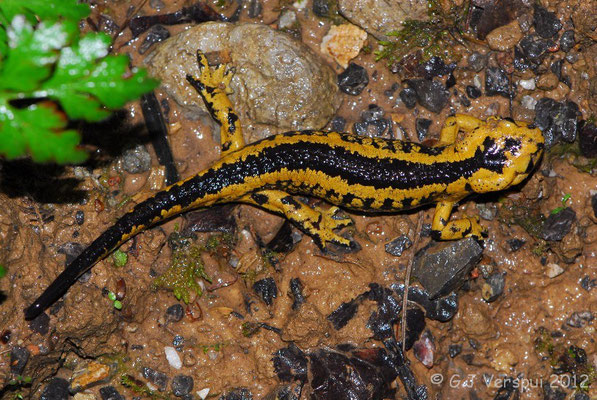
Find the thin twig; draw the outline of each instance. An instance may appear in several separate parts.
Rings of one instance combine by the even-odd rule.
[[[408,293],[410,282],[411,273],[415,255],[419,242],[423,219],[425,212],[420,212],[419,214],[412,247],[413,250],[409,259],[406,271],[404,286],[403,298],[402,307],[401,326],[402,346],[403,353],[406,353],[406,318],[408,297]]]

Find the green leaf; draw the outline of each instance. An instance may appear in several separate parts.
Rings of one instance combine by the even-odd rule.
[[[36,21],[32,18],[36,16],[43,20],[63,18],[75,21],[79,21],[89,15],[90,9],[88,5],[75,0],[0,0],[0,9],[6,20],[10,21],[17,15],[26,15],[31,22]]]
[[[0,265],[0,278],[4,278],[2,277],[6,276],[7,272],[6,268],[2,265]]]
[[[0,72],[0,89],[4,89],[16,91],[30,91],[36,89],[40,82],[48,77],[51,73],[51,67],[56,61],[58,57],[58,50],[74,39],[78,29],[76,23],[72,22],[56,23],[49,25],[41,22],[36,29],[21,16],[16,16],[9,27],[7,33],[9,49]]]
[[[65,127],[66,121],[53,109],[37,104],[24,109],[17,109],[4,103],[4,111],[0,106],[0,153],[10,160],[28,154],[36,161],[41,162],[54,161],[60,163],[76,163],[84,161],[87,156],[85,152],[77,148],[80,138],[77,132],[72,130],[61,131]]]

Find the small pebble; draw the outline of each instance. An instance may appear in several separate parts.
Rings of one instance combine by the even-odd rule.
[[[408,249],[412,245],[412,241],[406,235],[402,235],[397,238],[393,240],[385,245],[385,251],[390,254],[397,257],[401,256],[404,250]]]
[[[262,14],[263,6],[261,0],[250,0],[247,6],[248,17],[253,19],[258,17]]]
[[[485,92],[487,96],[500,95],[506,97],[510,97],[510,80],[506,72],[501,69],[497,67],[489,67],[486,69],[485,82]]]
[[[69,396],[69,382],[64,379],[55,377],[51,379],[47,386],[44,389],[39,399],[42,400],[67,400]]]
[[[492,50],[503,51],[507,51],[511,49],[521,40],[523,33],[517,20],[514,20],[506,25],[501,26],[493,30],[486,36],[486,40],[489,46]]]
[[[99,392],[102,400],[125,400],[125,398],[112,386],[107,386],[99,389]]]
[[[399,94],[400,99],[401,99],[407,108],[411,109],[415,107],[416,105],[416,99],[417,99],[415,90],[411,88],[404,88]]]
[[[566,30],[562,35],[560,39],[560,49],[564,52],[568,52],[574,47],[575,43],[575,38],[574,31],[572,30]]]
[[[576,220],[576,213],[572,208],[568,207],[555,214],[550,214],[545,221],[542,229],[541,236],[544,240],[551,241],[560,241],[570,232],[572,225]]]
[[[205,388],[200,390],[199,390],[196,392],[199,397],[203,400],[205,400],[209,394],[210,390],[209,388]]]
[[[485,66],[487,62],[487,56],[478,52],[473,52],[468,58],[468,66],[473,70],[476,72],[480,72]]]
[[[535,110],[537,102],[537,100],[533,97],[529,95],[524,95],[521,99],[521,105],[525,108],[531,110]]]
[[[536,107],[536,113],[534,121],[535,125],[542,131],[545,138],[546,146],[550,147],[562,140],[572,142],[576,139],[578,126],[578,118],[580,112],[577,104],[571,101],[559,102],[547,97],[538,100]]]
[[[574,328],[581,328],[585,326],[594,320],[594,315],[590,311],[586,310],[588,311],[573,312],[569,318],[567,319],[566,324]]]
[[[141,54],[146,53],[154,44],[165,40],[170,37],[170,33],[167,28],[162,25],[157,24],[150,28],[148,33],[145,38],[139,46],[137,51]]]
[[[450,94],[445,88],[443,84],[435,80],[430,81],[426,79],[415,79],[408,81],[408,86],[415,90],[418,103],[427,109],[435,113],[440,113],[447,104],[450,96]]]
[[[385,113],[383,109],[377,105],[375,104],[370,104],[367,110],[366,110],[361,113],[361,117],[363,121],[370,121],[377,120],[383,118],[383,117]]]
[[[580,283],[582,288],[587,291],[591,291],[593,288],[597,287],[597,279],[592,279],[588,274],[581,279]]]
[[[291,29],[293,26],[297,21],[297,17],[295,12],[291,10],[287,10],[281,14],[278,20],[278,28],[282,30],[285,29]]]
[[[16,346],[11,349],[10,354],[10,372],[16,375],[20,375],[22,374],[29,359],[31,353],[27,349],[23,347]]]
[[[475,86],[471,85],[467,85],[465,91],[466,89],[466,93],[469,98],[474,99],[479,98],[482,94],[481,90]]]
[[[498,209],[497,205],[490,203],[477,203],[476,206],[477,209],[481,218],[487,221],[491,221],[494,220],[497,215],[498,211]]]
[[[530,78],[532,79],[520,80],[518,81],[518,85],[522,88],[526,90],[534,90],[536,86],[535,80],[534,78]]]
[[[298,310],[300,307],[306,300],[304,296],[303,291],[304,286],[300,279],[301,278],[292,278],[289,283],[289,287],[291,296],[294,300],[292,306],[292,310]]]
[[[46,313],[42,313],[34,319],[29,322],[29,329],[43,336],[47,334],[49,330],[50,317]]]
[[[368,74],[365,68],[361,66],[354,63],[350,63],[347,69],[338,75],[338,84],[341,91],[350,95],[359,95],[368,84],[369,82]]]
[[[559,83],[559,79],[555,74],[550,72],[542,75],[539,77],[536,84],[538,89],[549,91],[547,90],[552,90],[557,87],[558,83]]]
[[[144,367],[142,370],[142,374],[144,378],[158,387],[160,391],[164,391],[166,389],[168,381],[168,377],[166,374],[148,367]],[[176,355],[176,351],[172,348],[171,348],[174,352]]]
[[[346,119],[340,116],[335,116],[332,120],[330,124],[330,127],[332,131],[337,132],[344,132],[346,128]]]
[[[585,123],[578,135],[579,139],[579,148],[582,155],[589,158],[597,158],[597,125],[590,123]]]
[[[535,35],[527,35],[520,41],[519,45],[523,55],[525,59],[531,62],[535,63],[539,63],[541,58],[548,50],[554,43],[549,40],[543,39]]]
[[[330,4],[329,0],[313,0],[313,2],[312,9],[314,14],[320,17],[328,17],[330,13]]]
[[[564,272],[564,270],[559,264],[555,263],[549,263],[546,268],[546,275],[550,278],[554,278],[560,275]]]
[[[436,351],[434,339],[430,331],[426,330],[421,336],[421,338],[414,343],[413,350],[415,357],[428,369],[433,367],[435,351]]]
[[[510,250],[513,252],[516,252],[527,242],[523,239],[513,238],[515,239],[511,239],[507,240],[508,245],[510,246]]]
[[[125,151],[122,157],[122,168],[127,172],[133,174],[142,173],[146,172],[150,169],[151,165],[151,157],[144,145],[138,145],[134,148]]]
[[[173,322],[177,322],[181,320],[183,318],[184,314],[184,309],[182,305],[177,303],[169,307],[166,311],[166,319],[169,321]]]
[[[419,142],[423,142],[427,137],[429,129],[432,123],[432,121],[428,119],[422,118],[417,118],[415,121],[415,126],[417,135]]]
[[[270,278],[266,278],[256,281],[253,285],[253,289],[259,296],[263,300],[265,304],[269,306],[273,304],[273,299],[277,297],[277,293],[278,293],[276,284],[274,278],[268,277]]]
[[[83,224],[85,220],[85,216],[84,211],[80,210],[78,210],[75,214],[75,221],[78,225],[82,225]]]
[[[348,65],[349,61],[357,56],[361,50],[367,38],[367,32],[355,25],[348,23],[344,23],[339,25],[332,25],[327,33],[322,39],[320,47],[322,53],[330,56],[340,65],[345,69]]]
[[[499,272],[495,272],[488,277],[482,287],[482,296],[484,300],[488,302],[492,302],[496,300],[503,293],[505,286],[505,277],[503,273]]]
[[[174,348],[170,346],[165,346],[164,349],[165,354],[167,359],[170,366],[176,369],[180,369],[182,366],[182,361],[175,348]]]
[[[173,378],[171,385],[172,393],[178,397],[182,397],[188,394],[192,391],[194,385],[194,381],[191,376],[183,375],[178,375]]]
[[[450,358],[454,358],[459,355],[462,351],[462,345],[460,344],[450,344],[448,348],[448,353]]]
[[[555,14],[549,11],[535,2],[534,8],[534,12],[533,25],[537,33],[542,37],[548,39],[554,37],[559,31],[562,27],[561,23]]]
[[[441,57],[435,56],[427,61],[419,65],[419,73],[427,79],[431,79],[437,76],[444,76],[452,73],[452,71],[456,68],[456,64],[453,63],[446,65]]]

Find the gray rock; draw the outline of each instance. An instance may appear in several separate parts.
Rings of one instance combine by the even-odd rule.
[[[406,235],[402,235],[397,238],[393,240],[385,245],[385,251],[390,254],[398,257],[402,255],[403,251],[411,247],[412,243],[410,239]]]
[[[481,257],[483,249],[479,243],[474,239],[469,237],[458,241],[440,242],[432,242],[416,254],[413,266],[413,274],[429,293],[431,299],[446,295],[452,291],[457,289],[463,284],[472,268],[477,264]]]
[[[230,86],[234,93],[230,96],[237,113],[241,115],[246,136],[254,140],[282,131],[323,128],[336,112],[340,102],[335,72],[305,45],[293,39],[288,35],[263,25],[247,23],[234,24],[219,22],[211,22],[198,25],[160,43],[145,60],[150,74],[162,80],[162,88],[192,116],[197,117],[208,113],[202,100],[195,90],[186,81],[186,74],[197,75],[196,50],[201,49],[204,53],[223,52],[229,56],[228,66],[236,68]]]
[[[67,400],[69,396],[69,392],[68,389],[69,385],[68,381],[62,378],[53,378],[44,389],[40,397],[40,400]]]
[[[138,145],[132,149],[126,150],[122,156],[122,167],[126,172],[134,174],[138,173],[142,173],[148,171],[151,166],[151,157],[149,153],[143,145]]]
[[[550,214],[548,218],[544,222],[541,234],[541,236],[544,240],[551,241],[560,241],[570,232],[572,225],[576,220],[576,213],[572,208],[568,207],[555,214]]]
[[[414,79],[407,82],[409,86],[416,92],[417,100],[420,105],[435,113],[440,113],[443,108],[447,105],[450,95],[450,94],[445,88],[443,84],[438,81],[423,79]]]
[[[338,0],[339,12],[354,24],[357,25],[380,40],[392,40],[392,37],[388,37],[387,33],[400,29],[405,19],[428,20],[427,11],[428,2],[424,0],[410,0],[406,1],[396,0]]]

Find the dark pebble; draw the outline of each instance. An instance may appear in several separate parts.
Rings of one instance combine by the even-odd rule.
[[[479,350],[481,347],[481,343],[477,340],[473,338],[469,338],[468,341],[469,344],[471,348],[475,350]]]
[[[235,388],[230,391],[229,391],[220,397],[219,400],[253,400],[253,396],[249,389],[243,388]]]
[[[595,319],[594,315],[589,311],[581,311],[579,312],[573,312],[570,317],[566,320],[566,324],[571,327],[576,328],[580,328],[584,327]]]
[[[67,242],[60,246],[57,251],[59,254],[63,254],[66,256],[65,265],[69,264],[76,259],[76,257],[80,255],[84,251],[84,246],[79,243],[75,242]]]
[[[304,286],[299,278],[292,278],[289,283],[290,293],[293,299],[292,310],[298,310],[305,301],[305,296],[304,298],[303,290]]]
[[[534,12],[533,25],[537,33],[542,37],[547,39],[552,38],[557,34],[562,27],[561,23],[554,13],[550,12],[543,7],[535,3],[534,8]]]
[[[152,383],[157,386],[160,391],[164,391],[167,387],[168,381],[168,376],[164,373],[160,372],[148,367],[144,367],[142,370],[142,374],[144,378],[148,380]]]
[[[397,238],[386,244],[385,245],[385,251],[390,254],[397,257],[401,256],[404,250],[408,249],[412,245],[412,241],[406,235],[402,235]]]
[[[461,104],[465,107],[469,107],[471,106],[471,102],[467,96],[462,95],[459,97]]]
[[[459,355],[462,351],[462,345],[460,344],[453,344],[448,346],[448,354],[450,358],[454,358]]]
[[[485,301],[492,302],[498,299],[503,293],[505,286],[505,276],[502,272],[497,272],[492,274],[487,278],[482,290],[482,295]]]
[[[330,1],[328,0],[314,0],[313,3],[312,9],[314,14],[320,17],[328,17],[330,12]]]
[[[541,400],[565,400],[567,396],[566,392],[562,390],[556,386],[548,382],[544,382],[542,386],[543,390],[543,399]]]
[[[533,64],[527,60],[521,49],[517,46],[514,50],[514,57],[513,64],[516,70],[520,71],[524,71],[530,68]]]
[[[414,342],[413,351],[416,359],[420,361],[426,368],[432,368],[435,357],[435,340],[432,334],[428,329],[421,336],[421,337],[415,344]]]
[[[259,296],[263,300],[265,304],[269,306],[273,304],[273,299],[277,297],[277,287],[274,279],[270,277],[266,278],[256,281],[253,285],[253,289]]]
[[[487,96],[500,95],[509,98],[511,90],[510,87],[510,80],[508,76],[505,71],[500,68],[496,67],[487,67],[485,75],[485,92]]]
[[[420,250],[415,256],[412,273],[429,293],[431,299],[446,295],[460,287],[468,277],[469,273],[478,262],[480,260],[483,250],[477,241],[472,238],[466,238],[458,241],[446,242],[432,242],[427,246]]]
[[[572,30],[568,30],[564,32],[560,38],[560,49],[564,52],[568,52],[574,47],[575,43],[575,38],[574,31]]]
[[[8,344],[11,338],[12,332],[13,331],[7,330],[2,331],[2,332],[0,335],[0,343],[4,344],[4,345]]]
[[[423,142],[427,137],[429,129],[432,123],[432,121],[428,119],[422,118],[417,118],[415,121],[415,126],[417,135],[419,142]]]
[[[597,287],[597,279],[591,279],[591,277],[587,275],[580,280],[581,287],[587,291],[591,291],[593,288]]]
[[[418,70],[419,74],[427,79],[431,79],[437,76],[444,76],[452,73],[452,71],[456,68],[456,64],[453,63],[446,65],[441,57],[435,56],[425,62],[419,65]]]
[[[447,296],[432,300],[428,292],[420,288],[411,286],[408,292],[408,300],[417,304],[424,308],[428,319],[436,320],[442,322],[450,321],[458,311],[458,297],[456,293],[452,293]],[[402,298],[404,291],[404,285],[402,284],[391,286],[400,298]]]
[[[158,24],[151,27],[148,33],[138,48],[138,53],[143,54],[149,50],[153,44],[160,42],[170,37],[170,32],[163,26]]]
[[[593,195],[591,199],[591,203],[594,215],[597,219],[597,193]]]
[[[117,34],[120,30],[120,26],[110,17],[104,14],[100,14],[97,24],[99,31],[106,33],[109,35],[113,35]]]
[[[456,85],[456,79],[454,75],[452,74],[451,73],[446,81],[446,88],[448,89]]]
[[[472,365],[474,362],[474,354],[472,353],[468,353],[463,355],[462,354],[462,358],[464,362],[468,365]]]
[[[150,7],[158,11],[165,7],[165,5],[162,0],[150,0],[149,3]]]
[[[341,91],[350,95],[359,95],[368,84],[369,82],[368,74],[365,68],[361,66],[354,63],[350,63],[347,69],[338,75],[338,84]]]
[[[582,392],[579,392],[575,393],[573,400],[591,400],[588,394]]]
[[[597,126],[594,124],[586,123],[579,132],[579,146],[581,154],[586,157],[593,158],[597,158]]]
[[[180,335],[175,335],[174,339],[173,337],[172,345],[175,347],[179,347],[183,346],[184,342],[184,337]]]
[[[277,351],[272,359],[274,370],[281,381],[286,381],[299,380],[303,381],[307,379],[307,365],[308,361],[304,353],[293,342],[288,346]]]
[[[572,208],[568,207],[555,214],[550,214],[545,221],[542,229],[541,236],[544,240],[551,241],[560,241],[570,232],[572,225],[576,220],[576,213]]]
[[[184,307],[180,304],[177,303],[169,307],[166,311],[166,316],[167,320],[173,322],[177,322],[181,320],[183,318],[184,314]]]
[[[31,321],[29,323],[29,329],[41,335],[45,335],[48,333],[49,329],[50,317],[46,313],[42,313]]]
[[[424,79],[417,79],[413,80],[408,80],[408,86],[415,90],[418,103],[422,106],[435,113],[440,113],[447,104],[450,96],[450,94],[445,88],[443,84],[434,80],[432,81]]]
[[[516,252],[527,242],[523,239],[513,238],[515,239],[511,239],[507,240],[508,245],[510,246],[510,250],[513,252]]]
[[[10,356],[10,370],[12,374],[21,375],[23,372],[28,361],[30,356],[30,351],[23,347],[16,346],[11,349]]]
[[[178,397],[182,397],[188,394],[192,391],[194,385],[194,381],[191,376],[183,375],[178,375],[173,378],[171,385],[172,393]]]
[[[466,93],[469,98],[474,99],[479,98],[482,94],[481,90],[475,86],[473,85],[467,85],[465,91],[466,89]]]
[[[383,109],[377,105],[375,104],[370,104],[367,110],[366,110],[361,113],[361,119],[364,121],[369,122],[383,118],[383,117],[385,113]]]
[[[541,59],[543,56],[553,44],[553,42],[549,40],[543,39],[536,35],[531,34],[524,37],[519,43],[520,48],[523,56],[529,61],[536,64],[540,63]]]
[[[247,7],[248,17],[251,18],[256,18],[260,16],[262,12],[263,8],[262,2],[259,0],[250,0]]]
[[[550,67],[551,72],[553,72],[560,80],[562,77],[562,72],[563,58],[552,63]]]
[[[125,400],[125,398],[112,386],[107,386],[99,389],[99,392],[102,400]]]
[[[69,396],[69,382],[64,379],[56,377],[52,379],[44,389],[40,397],[40,400],[67,400]]]
[[[415,306],[412,308],[408,308],[406,315],[406,327],[405,346],[406,350],[411,349],[415,343],[419,338],[426,326],[425,317],[425,313],[419,307]]]
[[[78,225],[82,225],[84,223],[85,219],[85,215],[83,211],[81,210],[80,210],[75,213],[75,220]]]
[[[330,124],[330,127],[332,131],[337,132],[344,132],[346,128],[346,119],[340,116],[335,116],[332,120]]]
[[[390,97],[392,97],[396,91],[399,87],[399,84],[397,83],[393,83],[391,87],[383,92],[385,96]]]
[[[562,140],[572,142],[576,139],[578,127],[578,117],[580,114],[579,109],[576,103],[570,101],[558,102],[550,98],[542,98],[537,103],[535,109],[535,116],[534,123],[542,132],[545,138],[546,147],[550,147]]]
[[[469,68],[470,68],[476,72],[480,72],[486,65],[487,61],[487,56],[478,52],[473,52],[468,58],[468,64]]]
[[[356,122],[353,126],[353,132],[361,136],[380,137],[384,136],[385,134],[389,132],[391,125],[391,121],[388,119],[382,118],[384,119],[371,120],[373,121]]]
[[[424,237],[423,238],[432,236],[431,235],[431,231],[432,231],[430,223],[424,223],[421,228],[420,237]]]
[[[415,90],[411,88],[404,88],[399,94],[400,97],[403,102],[407,108],[411,109],[415,107],[416,105],[417,96]]]

